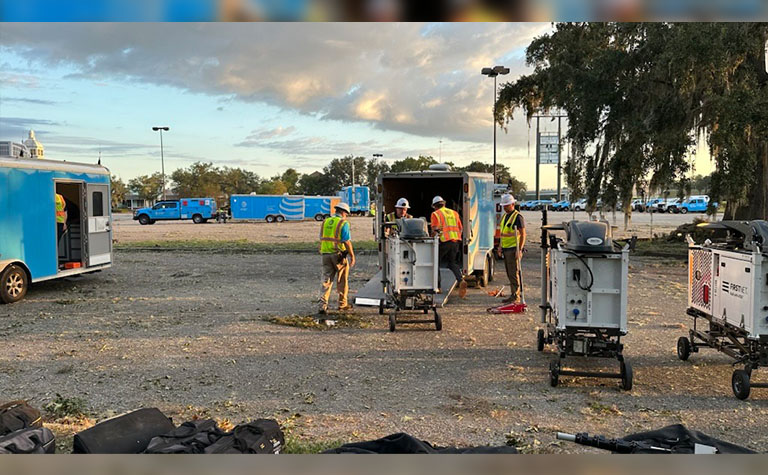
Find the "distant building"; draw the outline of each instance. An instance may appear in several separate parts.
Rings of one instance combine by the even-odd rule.
[[[34,131],[30,129],[28,139],[24,140],[24,144],[29,151],[30,157],[40,159],[44,158],[44,148],[40,142],[36,139]]]
[[[29,158],[30,154],[28,150],[24,144],[16,142],[8,141],[0,141],[0,157],[23,158]]]
[[[148,206],[147,201],[139,197],[139,195],[134,193],[127,193],[124,198],[122,202],[122,207],[130,209],[135,209],[142,208]]]

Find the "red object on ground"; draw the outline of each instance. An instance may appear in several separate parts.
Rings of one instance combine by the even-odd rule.
[[[487,309],[487,313],[497,314],[524,313],[527,309],[527,305],[523,302],[514,302],[509,304],[508,304],[497,307],[492,307]]]

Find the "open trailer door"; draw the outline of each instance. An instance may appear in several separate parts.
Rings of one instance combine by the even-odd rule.
[[[91,184],[86,184],[87,205],[86,226],[86,266],[90,267],[110,263],[112,259],[112,246],[109,185],[103,184]]]

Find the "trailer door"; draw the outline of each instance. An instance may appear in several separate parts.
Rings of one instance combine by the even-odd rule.
[[[112,243],[111,236],[110,199],[109,186],[105,184],[86,184],[87,204],[87,223],[86,227],[87,237],[86,253],[88,267],[107,263],[111,263]]]

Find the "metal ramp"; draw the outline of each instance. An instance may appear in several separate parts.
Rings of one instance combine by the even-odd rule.
[[[381,300],[385,297],[382,288],[382,271],[380,270],[356,293],[354,301],[354,306],[371,306],[378,307]],[[456,286],[456,278],[450,270],[445,268],[440,268],[440,281],[443,292],[435,295],[435,305],[442,308],[449,296]]]

